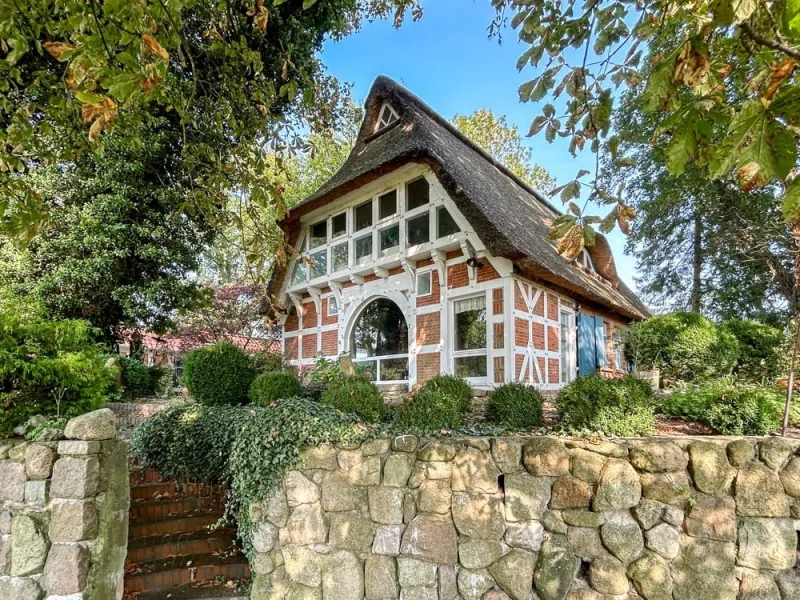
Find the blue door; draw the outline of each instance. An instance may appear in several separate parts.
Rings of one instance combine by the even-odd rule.
[[[594,317],[580,314],[577,317],[578,339],[578,372],[580,376],[590,375],[596,372],[597,367],[596,340],[595,321]]]

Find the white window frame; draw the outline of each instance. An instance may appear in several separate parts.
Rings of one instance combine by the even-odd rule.
[[[454,298],[449,301],[449,313],[451,326],[448,337],[451,351],[450,361],[451,373],[456,374],[455,364],[457,358],[464,358],[478,356],[484,356],[486,360],[486,375],[481,377],[465,377],[466,381],[475,385],[485,384],[492,379],[491,361],[490,342],[490,328],[493,326],[489,312],[491,290],[473,294],[467,294]],[[457,302],[480,297],[484,297],[486,316],[485,322],[486,330],[486,347],[482,349],[457,350],[455,346],[456,324],[456,314],[455,310]]]
[[[561,385],[566,385],[575,379],[577,374],[577,321],[575,311],[569,307],[559,306],[559,313],[559,381]],[[561,347],[561,341],[563,336],[562,325],[562,314],[569,315],[570,330],[567,334],[568,348]],[[564,381],[563,374],[564,371],[563,366],[566,360],[566,372],[571,375]]]
[[[332,295],[327,298],[327,316],[331,317],[338,316],[338,304],[335,296]],[[332,305],[334,308],[333,312],[331,309]]]
[[[619,328],[615,327],[612,336],[614,344],[615,368],[619,370],[625,370],[624,349],[624,345],[621,332]]]
[[[395,110],[388,102],[384,102],[380,109],[374,130],[374,134],[387,127],[399,119],[399,115]],[[388,117],[387,114],[387,108],[388,110]]]
[[[433,294],[432,279],[432,270],[422,272],[418,272],[416,276],[416,297],[419,298],[430,296]],[[423,278],[427,278],[429,283],[428,286],[428,293],[419,293],[420,285],[420,280]]]

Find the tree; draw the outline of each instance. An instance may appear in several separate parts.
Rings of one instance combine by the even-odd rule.
[[[670,310],[691,310],[719,318],[742,317],[776,321],[782,319],[794,304],[792,242],[773,190],[741,191],[735,183],[727,180],[710,180],[701,167],[690,163],[681,175],[670,175],[667,166],[668,157],[662,144],[655,143],[664,115],[644,111],[643,86],[637,86],[624,95],[614,120],[619,136],[623,138],[634,163],[632,168],[614,172],[614,183],[625,185],[626,198],[638,215],[628,237],[627,251],[636,257],[641,278],[637,281],[640,293],[656,308]]]
[[[54,318],[85,319],[101,331],[109,343],[118,340],[121,327],[141,327],[162,331],[172,325],[174,312],[192,309],[205,301],[207,293],[190,275],[199,268],[198,250],[213,241],[212,228],[201,213],[183,214],[182,209],[192,183],[180,166],[178,134],[161,121],[136,133],[145,143],[138,147],[130,146],[124,136],[108,135],[104,155],[91,154],[74,164],[40,167],[26,175],[26,185],[36,191],[50,216],[50,225],[34,238],[26,249],[18,253],[16,266],[6,266],[1,282],[39,300]],[[11,255],[12,239],[0,237],[0,245]]]
[[[165,118],[181,137],[176,153],[193,183],[186,206],[223,226],[239,215],[227,212],[231,192],[247,189],[252,212],[281,214],[287,205],[269,172],[269,156],[279,149],[295,149],[300,131],[322,129],[332,118],[342,89],[334,79],[325,76],[316,54],[326,36],[340,37],[358,27],[361,19],[393,14],[398,24],[409,7],[416,19],[422,13],[414,0],[313,0],[286,2],[282,0],[145,0],[135,3],[68,0],[55,4],[41,0],[1,0],[0,9],[0,175],[0,227],[15,236],[30,237],[47,219],[47,212],[22,173],[43,163],[67,163],[93,152],[102,153],[111,132],[129,145],[141,145],[140,131],[155,118]],[[264,256],[272,240],[266,239],[260,248]]]
[[[548,192],[555,186],[555,182],[551,175],[542,167],[532,162],[532,152],[523,145],[518,129],[515,125],[509,125],[503,115],[496,117],[491,110],[480,109],[468,116],[456,115],[452,121],[459,130],[499,162],[532,187],[542,192]]]
[[[608,232],[616,222],[625,233],[635,213],[620,190],[603,187],[599,153],[607,154],[606,168],[617,169],[632,165],[631,157],[625,155],[624,140],[611,130],[611,118],[615,105],[614,87],[644,84],[645,110],[665,114],[661,129],[670,174],[679,175],[693,162],[713,179],[735,179],[742,189],[751,190],[774,184],[783,190],[783,214],[791,223],[796,245],[800,245],[800,179],[791,179],[796,163],[800,121],[800,82],[796,71],[800,60],[800,0],[694,0],[658,0],[647,3],[601,0],[581,4],[551,0],[531,3],[514,0],[492,0],[499,13],[492,30],[504,21],[507,10],[514,13],[511,22],[528,48],[519,59],[517,67],[538,66],[546,55],[546,64],[539,74],[520,87],[521,100],[537,102],[547,97],[560,104],[546,103],[532,124],[530,134],[544,133],[549,141],[561,136],[569,139],[573,154],[585,148],[599,155],[594,181],[582,183],[588,172],[580,171],[574,180],[556,190],[571,212],[554,223],[554,236],[560,238],[559,249],[570,257],[578,254],[585,243],[591,243],[593,224]],[[574,202],[585,185],[589,190],[588,198],[612,208],[601,220]]]

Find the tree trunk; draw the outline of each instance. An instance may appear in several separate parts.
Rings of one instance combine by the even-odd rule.
[[[691,311],[699,313],[701,309],[702,283],[702,274],[703,252],[702,242],[703,232],[703,224],[699,208],[695,202],[694,217],[693,248],[693,273],[691,295]]]

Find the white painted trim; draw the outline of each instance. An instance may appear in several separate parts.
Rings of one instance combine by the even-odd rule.
[[[417,316],[419,316],[432,313],[441,312],[442,306],[441,304],[431,304],[429,305],[419,306],[415,308]]]

